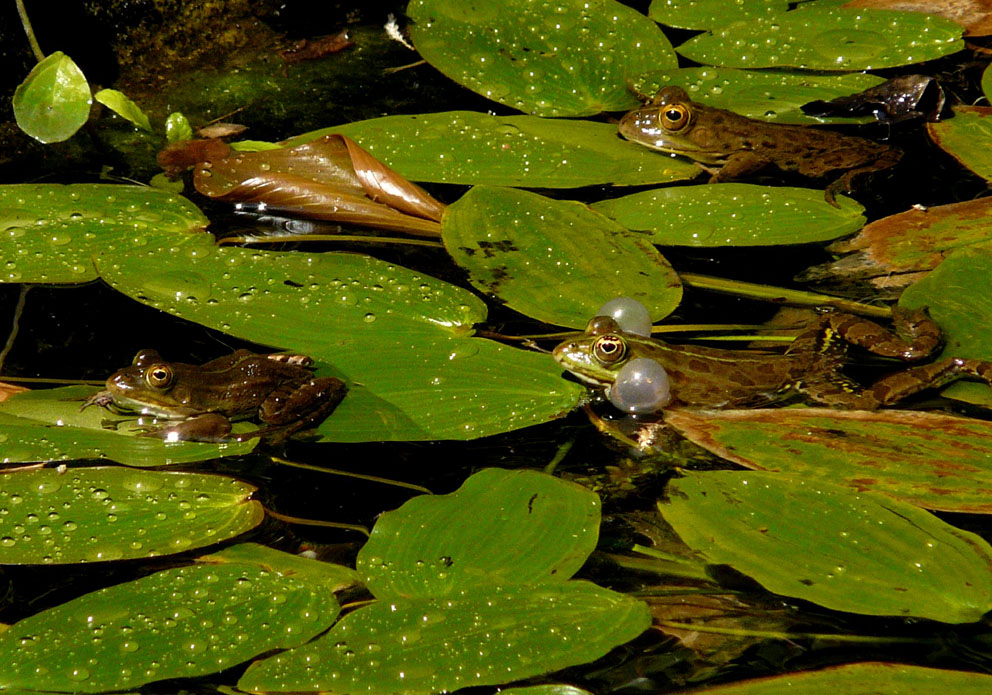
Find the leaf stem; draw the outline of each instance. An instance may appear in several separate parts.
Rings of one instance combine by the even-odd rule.
[[[15,0],[18,12],[25,32],[33,53],[36,59],[40,63],[45,59],[45,55],[41,50],[34,33],[24,5],[22,0]]]

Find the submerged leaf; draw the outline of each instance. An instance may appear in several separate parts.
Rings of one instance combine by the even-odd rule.
[[[461,0],[413,0],[405,11],[412,21],[410,36],[424,59],[453,80],[486,97],[528,113],[543,116],[581,116],[636,107],[637,100],[627,87],[626,79],[654,67],[676,67],[676,58],[668,41],[654,22],[635,10],[612,0],[559,0],[554,3],[508,0],[497,3],[466,3]]]
[[[665,421],[686,438],[714,454],[753,470],[769,470],[812,481],[828,481],[860,491],[875,492],[925,508],[952,512],[992,513],[992,427],[987,421],[932,413],[888,410],[876,411],[841,411],[818,408],[705,411],[674,409],[665,412]]]
[[[312,142],[296,147],[254,152],[236,152],[227,158],[203,163],[196,168],[194,183],[200,193],[223,201],[256,203],[268,209],[303,217],[430,236],[439,235],[438,225],[444,206],[424,191],[378,161],[349,138],[341,135],[327,135]]]
[[[15,91],[12,102],[16,121],[21,130],[43,143],[61,142],[72,136],[88,119],[92,102],[90,88],[84,75],[71,58],[60,51],[56,51],[37,64]]]
[[[830,483],[765,472],[720,471],[688,474],[671,482],[667,501],[659,504],[662,514],[688,546],[704,555],[711,563],[726,564],[747,575],[774,593],[802,599],[836,610],[879,616],[912,616],[952,623],[974,623],[992,608],[992,547],[979,536],[956,528],[917,507],[872,493],[857,493]]]

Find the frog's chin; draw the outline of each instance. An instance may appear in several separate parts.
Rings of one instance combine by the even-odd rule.
[[[118,394],[114,394],[113,399],[115,405],[121,409],[137,413],[143,415],[148,415],[163,419],[179,420],[189,416],[177,408],[164,405],[160,406],[146,401],[140,401],[124,396]]]

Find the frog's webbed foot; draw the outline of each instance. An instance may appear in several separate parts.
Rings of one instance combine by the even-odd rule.
[[[917,361],[930,355],[941,344],[942,336],[939,328],[923,309],[905,310],[894,308],[893,313],[895,333],[891,332],[873,321],[852,314],[829,312],[823,315],[816,327],[799,336],[789,353],[808,352],[815,354],[837,354],[842,352],[846,345],[854,345],[865,349],[877,355],[907,361]]]
[[[113,397],[110,391],[104,390],[93,394],[80,406],[79,410],[80,412],[89,407],[95,405],[108,409],[113,403]]]

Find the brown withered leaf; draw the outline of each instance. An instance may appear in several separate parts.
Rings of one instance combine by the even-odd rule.
[[[30,390],[27,388],[4,382],[0,382],[0,402],[5,400],[16,394]]]
[[[445,206],[420,188],[377,160],[346,136],[331,134],[297,147],[254,152],[235,152],[225,159],[202,163],[195,169],[194,184],[199,193],[222,201],[264,204],[268,210],[295,216],[433,237],[440,237],[440,220]]]
[[[157,155],[157,162],[170,178],[175,178],[184,171],[203,162],[222,159],[228,156],[231,152],[230,146],[222,140],[214,138],[205,138],[203,139],[185,140],[167,144]]]
[[[965,28],[965,36],[983,36],[992,34],[992,0],[851,0],[842,7],[857,9],[862,8],[921,12],[939,15],[960,25]]]
[[[901,288],[910,285],[939,264],[946,256],[959,248],[992,242],[992,198],[980,199],[922,209],[913,209],[872,222],[850,239],[834,243],[827,248],[833,253],[849,254],[831,263],[812,267],[798,276],[798,280],[808,282],[868,282],[877,289]]]

